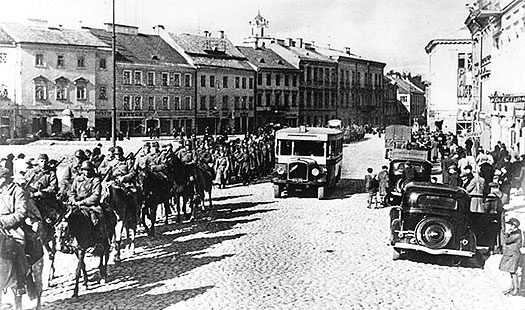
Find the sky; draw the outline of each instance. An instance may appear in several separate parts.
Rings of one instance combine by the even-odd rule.
[[[159,24],[164,25],[167,30],[174,33],[202,33],[205,29],[218,36],[218,30],[224,30],[227,37],[235,44],[239,44],[248,34],[248,22],[256,16],[258,11],[269,21],[268,33],[278,38],[304,38],[305,42],[314,41],[316,45],[325,46],[329,44],[335,48],[350,47],[352,52],[368,59],[380,61],[387,64],[386,70],[408,71],[426,76],[428,69],[428,56],[423,49],[431,39],[470,38],[464,23],[469,11],[465,7],[467,0],[116,0],[116,23],[137,26],[140,32],[152,33],[152,27]],[[112,22],[112,0],[16,0],[4,2],[0,15],[0,21],[12,21],[24,23],[30,18],[46,19],[52,25],[61,24],[65,27],[76,27],[80,24],[91,27],[103,27],[103,23]]]

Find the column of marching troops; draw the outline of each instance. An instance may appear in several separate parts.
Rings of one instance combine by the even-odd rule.
[[[102,203],[107,197],[106,188],[111,185],[125,188],[129,192],[136,191],[140,193],[141,189],[136,182],[137,170],[147,169],[162,176],[166,174],[166,162],[170,156],[177,156],[186,167],[197,164],[211,173],[215,178],[215,184],[220,188],[224,188],[229,184],[237,184],[248,185],[269,175],[273,169],[274,155],[274,144],[273,133],[261,133],[230,141],[209,136],[199,139],[194,136],[180,141],[175,148],[171,143],[162,144],[157,141],[147,142],[135,153],[130,152],[126,156],[122,147],[118,146],[109,148],[108,153],[103,155],[100,144],[93,150],[76,150],[72,160],[64,169],[61,178],[57,178],[57,168],[62,162],[50,158],[45,154],[40,154],[36,160],[29,162],[22,153],[15,159],[12,154],[1,160],[0,175],[0,290],[11,287],[18,297],[27,292],[32,295],[27,285],[30,281],[31,266],[38,261],[42,262],[43,251],[29,247],[42,239],[41,228],[44,224],[55,225],[69,208],[82,208],[88,212],[95,229],[100,236],[107,236],[109,232],[105,231],[105,225],[101,225],[103,218]],[[2,258],[16,263],[13,269],[16,276],[10,276],[9,271],[3,269]]]

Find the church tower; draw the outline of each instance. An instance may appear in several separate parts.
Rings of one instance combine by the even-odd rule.
[[[257,15],[249,23],[249,36],[243,40],[243,44],[242,45],[246,46],[250,46],[258,48],[263,48],[269,45],[274,39],[268,35],[267,30],[269,22],[265,18],[261,16],[260,11],[258,11]]]

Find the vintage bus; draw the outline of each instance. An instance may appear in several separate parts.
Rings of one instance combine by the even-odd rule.
[[[320,199],[324,198],[328,188],[334,187],[341,177],[341,166],[343,154],[343,135],[340,130],[329,128],[318,128],[301,126],[297,128],[289,128],[278,130],[275,135],[276,143],[275,151],[276,155],[274,175],[273,179],[274,195],[278,199],[285,189],[288,193],[297,189],[310,188],[317,188],[317,197]]]

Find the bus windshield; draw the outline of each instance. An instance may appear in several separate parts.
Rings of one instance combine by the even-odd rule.
[[[299,156],[324,156],[324,147],[325,143],[321,141],[294,141],[294,154],[292,155]]]

